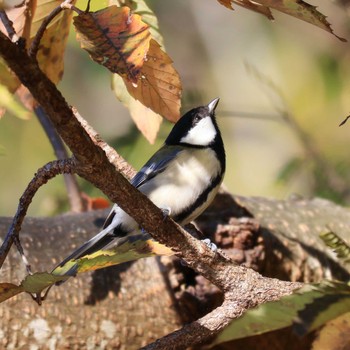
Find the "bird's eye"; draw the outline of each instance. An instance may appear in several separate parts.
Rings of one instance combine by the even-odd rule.
[[[202,118],[198,115],[196,115],[193,120],[194,125],[195,124],[198,123],[201,119]]]

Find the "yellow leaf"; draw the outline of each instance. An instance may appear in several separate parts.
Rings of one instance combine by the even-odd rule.
[[[0,283],[0,303],[6,300],[11,298],[16,295],[24,291],[23,287],[15,285],[11,283]]]
[[[179,75],[173,66],[170,57],[161,49],[159,44],[154,40],[152,38],[146,60],[141,70],[141,72],[136,85],[131,82],[124,79],[125,84],[129,93],[147,107],[151,108],[155,112],[161,115],[171,122],[175,123],[180,117],[181,95],[182,89]]]
[[[77,39],[83,48],[89,52],[92,59],[98,63],[103,65],[113,72],[121,75],[134,82],[137,80],[142,66],[149,48],[150,34],[148,25],[142,22],[140,15],[132,14],[128,7],[122,7],[112,6],[96,12],[83,13],[74,18],[74,23],[77,34]]]
[[[114,74],[112,78],[112,88],[115,93],[117,97],[129,110],[131,116],[135,123],[137,127],[149,142],[152,144],[154,143],[162,121],[162,117],[158,114],[154,112],[149,108],[145,106],[140,102],[135,99],[129,94],[127,90],[124,82],[122,78],[118,75]]]
[[[120,264],[126,262],[157,255],[165,255],[170,256],[175,253],[169,248],[144,235],[134,236],[126,237],[126,242],[117,247],[112,250],[101,250],[89,255],[86,255],[78,259],[69,261],[61,267],[56,267],[52,272],[53,275],[61,276],[65,274],[70,270],[73,269],[75,273],[81,273]]]

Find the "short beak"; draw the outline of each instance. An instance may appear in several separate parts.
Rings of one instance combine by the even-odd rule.
[[[212,113],[214,112],[219,102],[220,98],[216,98],[210,102],[207,106],[209,108],[209,112]]]

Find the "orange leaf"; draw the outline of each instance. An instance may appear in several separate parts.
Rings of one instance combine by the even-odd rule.
[[[131,14],[129,7],[123,7],[112,6],[96,12],[83,13],[74,18],[74,23],[77,34],[77,40],[80,41],[82,47],[89,52],[92,59],[98,63],[103,65],[113,72],[125,76],[130,80],[135,82],[139,74],[149,48],[149,42],[151,38],[148,28],[150,27],[141,21],[141,17],[135,14]]]
[[[180,117],[181,95],[182,89],[179,75],[173,66],[170,57],[161,49],[159,44],[153,39],[150,42],[150,47],[147,56],[136,85],[124,79],[125,84],[129,93],[147,107],[151,108],[155,112],[161,115],[173,123],[177,121]]]

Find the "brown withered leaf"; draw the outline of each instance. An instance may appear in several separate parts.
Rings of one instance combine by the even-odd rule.
[[[173,66],[170,57],[161,49],[159,44],[153,39],[150,42],[150,47],[147,56],[136,85],[131,82],[124,79],[125,84],[130,94],[144,105],[174,123],[180,118],[181,95],[182,89],[180,78],[177,72]]]
[[[153,111],[134,98],[130,95],[126,88],[125,83],[121,76],[113,73],[112,82],[112,89],[120,102],[122,102],[124,106],[128,108],[129,112],[137,127],[149,142],[152,144],[154,143],[162,121],[162,117],[158,114]]]
[[[273,19],[270,9],[273,9],[292,16],[304,21],[312,24],[316,26],[329,32],[342,41],[346,41],[346,39],[340,37],[334,33],[329,22],[327,20],[325,15],[316,10],[316,6],[311,5],[307,3],[302,0],[253,0],[255,1],[247,0],[218,0],[219,3],[228,8],[233,10],[232,3],[239,5],[253,11],[258,12],[263,14],[270,19]]]
[[[83,13],[74,18],[74,25],[77,32],[77,40],[81,43],[81,47],[89,52],[92,59],[108,68],[111,72],[120,74],[131,81],[136,82],[145,59],[148,50],[151,37],[149,30],[149,26],[142,21],[140,15],[132,14],[129,7],[123,7],[111,6],[96,12]]]

